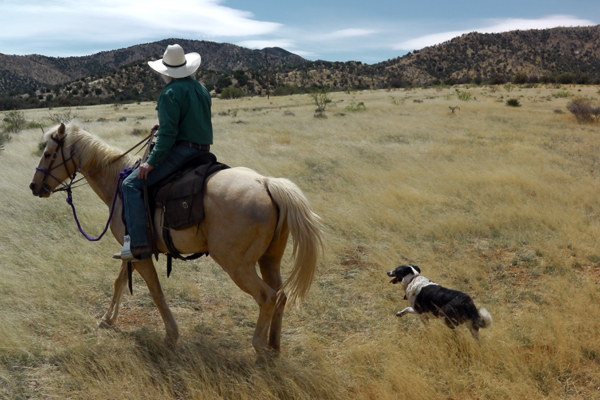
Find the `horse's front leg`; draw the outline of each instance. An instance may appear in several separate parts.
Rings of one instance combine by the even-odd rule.
[[[128,279],[127,274],[127,262],[122,262],[120,270],[118,275],[114,283],[114,290],[112,300],[110,305],[108,309],[104,315],[99,322],[98,325],[101,328],[112,328],[115,324],[118,316],[119,310],[120,301],[125,287]]]
[[[139,273],[145,281],[147,285],[154,302],[158,308],[164,322],[166,331],[165,343],[169,345],[175,345],[179,336],[177,324],[166,302],[155,268],[151,259],[146,259],[132,264],[134,269]]]

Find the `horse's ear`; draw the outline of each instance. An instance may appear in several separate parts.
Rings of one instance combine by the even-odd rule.
[[[61,124],[58,129],[57,134],[58,132],[58,136],[61,140],[65,135],[65,133],[66,129],[64,123],[61,123]]]

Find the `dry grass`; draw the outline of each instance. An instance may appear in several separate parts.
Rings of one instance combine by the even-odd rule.
[[[181,342],[175,350],[162,346],[163,324],[141,280],[135,276],[133,296],[125,295],[117,331],[96,330],[96,322],[108,305],[118,264],[109,257],[119,247],[111,237],[89,244],[79,233],[61,194],[44,200],[32,197],[27,187],[35,169],[39,130],[17,133],[1,152],[0,205],[2,210],[0,284],[0,398],[147,399],[486,399],[597,399],[600,382],[600,249],[598,125],[578,125],[564,107],[570,99],[561,93],[596,98],[598,87],[499,90],[460,88],[471,95],[469,101],[460,101],[455,89],[334,93],[324,118],[314,118],[314,106],[308,96],[214,101],[215,153],[222,163],[249,166],[263,174],[290,178],[301,187],[324,222],[327,248],[310,295],[303,308],[286,310],[282,342],[284,355],[272,365],[255,365],[251,339],[258,308],[211,259],[175,264],[173,277],[166,279],[163,260],[158,266],[162,284],[181,331]],[[481,344],[475,343],[465,327],[452,331],[436,320],[425,327],[412,315],[397,320],[394,313],[404,305],[400,287],[388,285],[385,272],[406,261],[420,265],[424,275],[443,285],[465,291],[494,315],[494,325],[481,333]],[[132,130],[147,129],[155,123],[154,104],[136,104],[123,107],[101,106],[71,110],[88,130],[124,150],[138,141]],[[74,191],[75,203],[88,234],[98,235],[109,213],[87,186]],[[26,119],[46,123],[51,110],[28,110]],[[345,106],[363,102],[367,111],[349,112]],[[505,107],[507,98],[518,98],[522,108]]]

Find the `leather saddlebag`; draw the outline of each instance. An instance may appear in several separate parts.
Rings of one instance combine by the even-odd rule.
[[[194,167],[186,168],[173,179],[160,188],[155,196],[155,206],[163,208],[164,212],[163,220],[163,226],[170,229],[179,230],[185,229],[200,224],[204,218],[203,196],[206,178],[216,172],[230,167],[222,163],[216,162],[216,157],[214,161]]]

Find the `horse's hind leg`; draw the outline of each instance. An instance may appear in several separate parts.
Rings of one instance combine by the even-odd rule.
[[[179,336],[178,327],[172,314],[166,302],[155,268],[151,259],[147,259],[132,264],[134,269],[140,274],[145,281],[147,285],[153,300],[159,310],[165,325],[166,333],[165,342],[170,345],[176,344]]]
[[[269,328],[274,314],[277,296],[277,292],[263,281],[256,272],[254,264],[231,269],[223,267],[239,288],[253,297],[259,306],[259,315],[254,334],[252,345],[260,356],[268,355],[269,345],[267,339]]]
[[[277,353],[279,353],[280,349],[282,322],[284,310],[286,304],[287,298],[282,291],[277,299],[270,323],[269,337],[268,342],[269,347]],[[282,281],[279,269],[279,264],[270,264],[262,258],[259,261],[260,268],[263,279],[268,286],[276,291],[280,289],[282,285]]]
[[[280,270],[280,265],[287,241],[287,233],[273,241],[267,251],[258,261],[262,277],[266,284],[278,292],[282,285],[282,280]],[[281,347],[281,335],[283,315],[287,299],[285,294],[281,292],[278,297],[273,315],[271,320],[268,343],[271,349],[278,355]]]
[[[113,327],[116,322],[118,316],[119,310],[120,301],[127,281],[127,262],[122,262],[121,268],[117,277],[114,283],[114,290],[112,300],[110,305],[108,309],[104,315],[99,322],[98,326],[101,328],[109,328]]]

